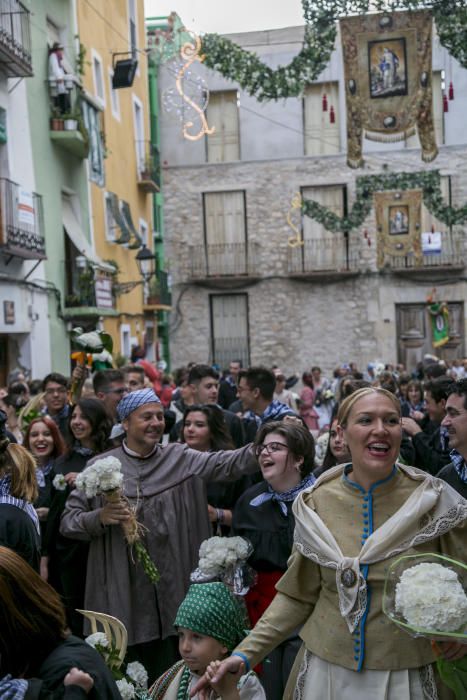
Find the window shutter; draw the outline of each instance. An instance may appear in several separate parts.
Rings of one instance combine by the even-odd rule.
[[[340,150],[339,109],[338,101],[339,97],[338,82],[309,85],[306,89],[304,102],[305,118],[305,155],[312,156],[338,154]],[[323,97],[326,93],[328,110],[323,112]],[[335,122],[331,124],[330,113],[331,105],[334,109]]]
[[[225,92],[213,92],[210,94],[209,103],[207,111],[207,119],[210,127],[215,127],[215,132],[211,135],[206,137],[207,141],[208,162],[223,162],[227,161],[238,160],[240,156],[239,141],[239,124],[237,100],[237,91],[227,91]]]

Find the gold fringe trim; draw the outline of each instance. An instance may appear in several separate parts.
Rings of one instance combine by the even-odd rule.
[[[422,160],[425,162],[431,162],[436,159],[436,158],[438,154],[438,150],[436,147],[434,150],[429,152],[423,151],[422,152]]]
[[[395,143],[403,141],[412,136],[416,133],[416,127],[412,127],[405,131],[395,134],[390,134],[371,132],[365,130],[364,134],[365,138],[369,140],[374,142],[387,143]]]
[[[355,159],[348,157],[347,162],[348,167],[355,169],[362,167],[364,163],[364,159],[361,157],[357,159]]]

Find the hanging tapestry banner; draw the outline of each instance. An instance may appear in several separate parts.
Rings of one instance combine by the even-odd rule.
[[[422,193],[418,190],[408,190],[404,191],[387,191],[374,194],[377,228],[377,266],[381,269],[391,256],[406,256],[408,265],[420,265],[422,261],[422,255],[420,231]]]
[[[428,311],[431,323],[432,337],[432,343],[434,348],[440,347],[446,344],[449,340],[449,313],[447,304],[444,302],[439,302],[437,303],[433,303],[428,306]]]
[[[349,17],[340,20],[346,90],[348,147],[347,162],[350,167],[357,168],[363,164],[362,151],[362,138],[384,142],[401,141],[418,131],[422,152],[422,159],[426,162],[433,161],[438,152],[435,138],[432,103],[432,15],[428,10],[410,12],[399,12]]]

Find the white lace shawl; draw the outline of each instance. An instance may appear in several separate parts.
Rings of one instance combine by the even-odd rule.
[[[343,554],[332,533],[313,509],[305,504],[306,495],[324,483],[337,477],[343,472],[346,465],[339,465],[321,475],[317,482],[298,496],[293,506],[296,524],[294,538],[296,548],[304,556],[322,566],[336,569],[336,580],[341,615],[345,618],[350,632],[354,631],[365,612],[367,604],[367,583],[359,567],[390,558],[415,546],[443,535],[467,519],[467,501],[446,483],[416,468],[398,464],[397,468],[415,480],[421,482],[399,510],[369,536],[356,557],[347,557]]]

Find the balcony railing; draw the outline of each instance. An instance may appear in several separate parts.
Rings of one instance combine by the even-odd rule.
[[[5,178],[0,178],[0,251],[13,256],[28,259],[46,259],[44,234],[42,196],[26,190],[10,180]]]
[[[308,275],[332,273],[358,273],[358,251],[342,236],[335,234],[331,237],[305,240],[302,246],[288,248],[288,275]]]
[[[159,307],[168,310],[172,303],[172,297],[169,282],[169,274],[165,271],[159,270],[155,279],[154,280],[154,287],[149,282],[149,288],[145,294],[145,306]]]
[[[2,0],[0,6],[0,63],[8,77],[27,77],[33,75],[31,49],[30,12],[19,0]]]
[[[138,185],[144,192],[156,192],[160,190],[161,179],[160,176],[160,156],[158,148],[149,141],[136,141],[138,176]]]
[[[194,246],[190,246],[190,278],[194,280],[200,280],[208,278],[231,277],[258,277],[258,245],[254,243],[243,243],[221,244],[213,244]]]
[[[465,266],[465,261],[464,240],[461,232],[447,231],[441,234],[441,247],[438,251],[426,252],[422,255],[422,258],[417,260],[413,254],[406,256],[385,256],[385,265],[396,271],[425,271],[428,269],[434,270],[442,268],[461,268]]]

